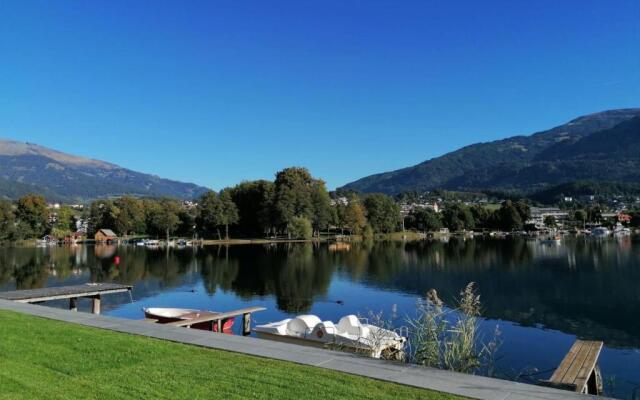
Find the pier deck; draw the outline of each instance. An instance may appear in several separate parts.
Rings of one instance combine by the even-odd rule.
[[[79,285],[41,288],[41,289],[18,290],[14,291],[0,292],[0,299],[13,301],[21,303],[40,303],[46,301],[65,299],[69,299],[69,309],[77,312],[77,302],[78,298],[88,298],[92,299],[92,311],[95,315],[100,313],[100,304],[102,295],[125,292],[130,292],[133,286],[111,283],[86,283]]]

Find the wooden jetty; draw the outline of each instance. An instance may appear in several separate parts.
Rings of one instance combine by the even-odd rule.
[[[200,317],[191,319],[172,322],[167,323],[166,325],[185,327],[189,328],[195,324],[208,322],[212,325],[210,327],[212,331],[215,323],[218,331],[216,332],[223,332],[222,320],[242,316],[243,318],[242,333],[244,337],[251,333],[250,323],[251,325],[251,314],[257,312],[267,310],[263,307],[249,307],[241,309],[218,313],[209,313]]]
[[[571,390],[580,393],[598,395],[602,394],[603,385],[601,376],[597,361],[603,345],[603,341],[593,341],[577,340],[571,348],[551,377],[548,381],[543,381],[544,385],[562,389]]]
[[[0,292],[0,299],[10,300],[22,303],[40,303],[46,301],[65,299],[69,299],[69,309],[73,311],[77,311],[77,304],[78,298],[88,298],[92,299],[92,313],[100,315],[101,299],[102,295],[125,292],[131,292],[133,286],[110,283],[84,283],[86,284],[68,286],[52,287],[37,289],[9,291],[5,292]]]

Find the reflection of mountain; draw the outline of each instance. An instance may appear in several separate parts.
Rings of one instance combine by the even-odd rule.
[[[329,252],[326,246],[300,245],[208,247],[196,250],[150,250],[132,247],[119,247],[120,264],[115,266],[113,258],[98,259],[92,247],[57,247],[41,249],[0,248],[0,290],[18,288],[22,289],[96,281],[129,283],[134,285],[134,298],[141,299],[165,292],[189,289],[202,281],[208,297],[220,292],[232,292],[246,300],[261,296],[274,296],[278,309],[290,313],[307,312],[316,300],[327,295],[335,273],[358,284],[423,296],[429,288],[436,288],[448,304],[469,281],[477,281],[486,317],[514,321],[523,325],[541,325],[584,337],[601,339],[611,346],[640,347],[640,322],[634,317],[640,313],[640,292],[636,289],[640,278],[640,243],[576,239],[555,247],[544,246],[534,241],[520,240],[452,240],[447,243],[435,242],[358,244],[343,252]],[[106,309],[128,299],[109,297],[105,298]]]

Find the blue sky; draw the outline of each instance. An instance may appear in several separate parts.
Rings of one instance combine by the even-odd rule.
[[[546,129],[583,114],[609,109],[640,106],[640,1],[428,1],[184,1],[38,1],[0,0],[0,137],[33,142],[75,154],[106,160],[132,169],[219,189],[246,179],[272,178],[277,170],[294,165],[306,166],[332,188],[367,175],[408,166],[472,143]]]

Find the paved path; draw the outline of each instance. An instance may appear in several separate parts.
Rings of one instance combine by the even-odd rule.
[[[595,397],[550,388],[464,374],[385,361],[366,358],[351,354],[246,337],[228,335],[138,321],[71,311],[36,305],[19,303],[0,299],[0,309],[10,310],[45,318],[126,333],[173,341],[188,344],[304,364],[416,387],[451,393],[472,398],[492,400],[559,399],[580,399],[584,400]]]

